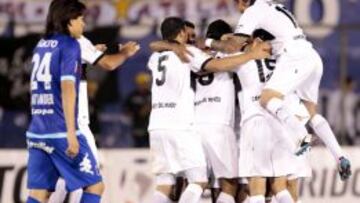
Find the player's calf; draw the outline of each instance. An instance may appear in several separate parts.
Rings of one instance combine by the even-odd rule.
[[[26,203],[42,203],[47,201],[51,193],[46,190],[43,190],[31,189],[29,193],[28,199],[27,199]]]
[[[89,186],[85,188],[81,198],[80,203],[100,203],[102,194],[103,194],[105,187],[103,182],[100,182],[93,185]]]

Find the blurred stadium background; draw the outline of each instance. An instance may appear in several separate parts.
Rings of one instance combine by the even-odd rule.
[[[90,105],[91,128],[102,151],[104,174],[107,179],[107,191],[103,202],[112,203],[139,203],[146,202],[152,190],[152,181],[149,162],[148,137],[146,131],[148,115],[150,110],[150,99],[149,84],[151,77],[146,67],[147,61],[151,53],[148,47],[149,42],[158,39],[158,24],[167,16],[181,16],[195,23],[199,37],[203,34],[207,24],[213,20],[221,18],[235,25],[239,16],[233,5],[232,0],[87,0],[88,10],[86,15],[87,27],[86,36],[94,43],[121,43],[130,40],[138,41],[141,45],[141,51],[118,70],[111,72],[105,72],[97,68],[91,69],[88,74]],[[295,15],[299,23],[303,26],[308,37],[314,44],[324,60],[325,70],[321,85],[320,112],[328,118],[337,134],[338,140],[345,146],[353,165],[353,177],[347,183],[342,183],[334,170],[335,166],[332,159],[326,151],[320,147],[313,150],[311,157],[314,169],[314,177],[302,183],[300,189],[304,202],[341,202],[352,203],[360,202],[360,89],[359,83],[360,77],[360,0],[282,0]],[[0,199],[1,203],[24,202],[26,194],[26,151],[25,132],[29,122],[29,82],[31,53],[44,28],[45,17],[50,0],[0,0]]]

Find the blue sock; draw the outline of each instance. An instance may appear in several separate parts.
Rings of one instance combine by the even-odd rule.
[[[80,202],[81,203],[100,203],[101,197],[100,195],[99,197],[99,195],[86,192],[83,192]]]
[[[26,203],[41,203],[41,202],[29,196],[27,199]]]

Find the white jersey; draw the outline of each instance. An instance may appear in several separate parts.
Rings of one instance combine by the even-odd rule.
[[[82,63],[85,64],[94,64],[102,57],[104,53],[96,49],[96,48],[88,39],[83,36],[81,36],[78,40],[78,42],[80,46]],[[87,92],[87,85],[86,78],[85,80],[81,80],[79,88],[78,113],[78,123],[80,124],[87,125],[90,123],[89,118],[88,95]],[[83,74],[85,74],[85,69],[84,72]]]
[[[266,31],[271,34],[274,39],[271,42],[274,54],[277,55],[281,54],[284,48],[307,46],[311,46],[310,42],[306,40],[302,29],[298,25],[292,14],[281,4],[275,3],[269,0],[256,0],[254,4],[245,10],[245,11],[241,16],[235,31],[236,34],[251,36],[256,30],[261,29]]]
[[[195,108],[195,117],[196,123],[203,124],[218,124],[227,125],[231,127],[235,126],[234,125],[235,103],[235,88],[232,73],[224,72],[217,73],[211,73],[204,75],[200,76],[196,76]],[[222,57],[219,54],[218,57]]]
[[[268,112],[264,109],[263,109],[259,102],[260,96],[265,85],[265,84],[270,78],[275,67],[275,60],[271,59],[266,59],[264,60],[254,60],[250,61],[245,64],[241,65],[236,71],[236,73],[239,79],[241,84],[242,90],[239,94],[239,102],[241,113],[241,121],[242,123],[248,119],[256,115],[263,115]]]
[[[189,46],[188,49],[192,54],[194,56],[190,56],[190,63],[183,63],[174,52],[168,51],[159,53],[155,53],[150,57],[148,65],[149,68],[152,72],[153,79],[152,86],[152,108],[150,117],[148,130],[171,129],[189,129],[193,126],[195,118],[194,102],[195,98],[195,94],[193,89],[191,86],[191,71],[197,72],[201,71],[202,68],[212,57],[203,52],[195,47]]]

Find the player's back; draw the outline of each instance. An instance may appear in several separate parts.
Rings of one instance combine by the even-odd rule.
[[[182,62],[180,60],[172,51],[165,51],[167,52],[155,53],[150,57],[148,65],[152,73],[153,78],[152,87],[152,107],[149,124],[149,130],[162,129],[188,129],[194,123],[194,91],[191,87],[191,70],[190,65]]]
[[[63,111],[61,92],[61,81],[66,80],[70,80],[75,82],[76,89],[78,89],[79,78],[81,70],[80,49],[76,39],[66,35],[57,34],[40,40],[34,50],[32,61],[31,88],[31,109],[32,119],[27,133],[27,137],[38,138],[55,138],[66,137],[66,128],[65,119]]]
[[[272,74],[275,67],[275,60],[271,59],[267,59],[263,60],[252,60],[247,63],[240,66],[236,73],[240,81],[242,90],[239,94],[239,101],[241,113],[242,122],[243,122],[255,115],[262,115],[266,112],[261,106],[259,102],[260,96],[264,87],[265,87],[265,83],[269,80]]]
[[[257,0],[253,5],[246,9],[244,14],[241,16],[236,32],[242,33],[244,31],[248,30],[252,32],[253,30],[260,29],[264,30],[270,35],[273,40],[271,42],[273,49],[273,54],[280,54],[284,48],[297,47],[312,47],[309,41],[307,41],[302,29],[299,26],[296,20],[292,14],[281,4],[266,0]],[[245,33],[250,35],[254,33]]]
[[[210,73],[203,75],[199,75],[195,77],[196,86],[195,97],[195,117],[196,123],[205,124],[222,124],[230,126],[234,126],[235,97],[235,89],[234,82],[232,77],[233,73],[227,72],[219,72],[217,73]],[[216,57],[220,57],[223,55],[219,55]]]

